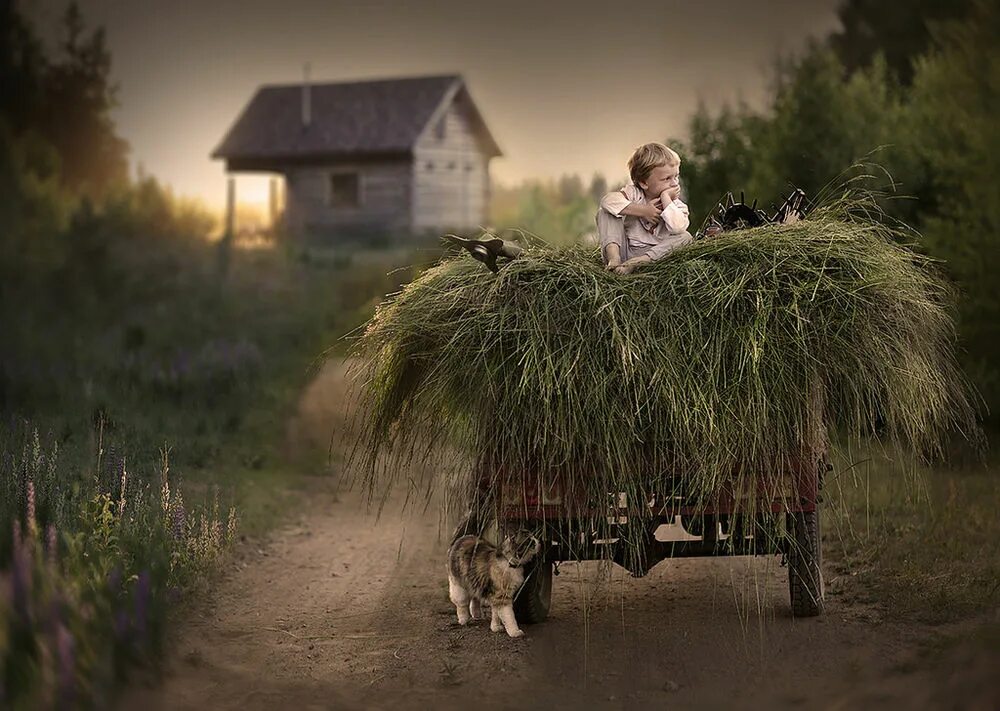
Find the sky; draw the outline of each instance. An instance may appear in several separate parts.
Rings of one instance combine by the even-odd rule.
[[[685,135],[688,120],[700,101],[713,109],[742,99],[754,107],[764,106],[772,63],[779,55],[800,50],[810,36],[821,37],[840,27],[835,12],[838,0],[599,2],[591,0],[470,0],[341,2],[337,0],[205,0],[79,0],[88,27],[105,26],[120,106],[112,112],[120,134],[130,143],[132,163],[170,185],[178,195],[200,198],[213,207],[221,207],[226,193],[223,165],[209,156],[260,84],[301,82],[306,62],[314,82],[461,73],[504,155],[491,163],[491,177],[502,184],[578,172],[586,180],[599,171],[612,183],[627,177],[626,161],[636,145]],[[33,0],[23,5],[45,39],[55,38],[66,0]],[[267,177],[240,175],[236,186],[240,202],[265,202]]]

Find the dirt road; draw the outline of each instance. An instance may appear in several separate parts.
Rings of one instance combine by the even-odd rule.
[[[435,511],[403,513],[391,504],[378,522],[355,494],[341,492],[332,480],[318,489],[294,524],[247,550],[204,609],[183,625],[162,686],[131,690],[121,702],[124,709],[391,708],[751,708],[797,706],[844,708],[950,704],[954,679],[945,684],[911,670],[917,643],[929,633],[921,627],[883,623],[874,611],[842,600],[840,581],[828,570],[829,610],[819,619],[794,620],[789,616],[785,572],[775,559],[696,559],[663,562],[642,579],[594,563],[562,566],[554,584],[552,615],[546,623],[526,628],[527,636],[517,641],[489,631],[488,622],[459,627],[448,599],[443,565],[447,534]],[[323,439],[338,414],[342,370],[330,366],[303,397],[301,421],[294,423],[292,436]]]

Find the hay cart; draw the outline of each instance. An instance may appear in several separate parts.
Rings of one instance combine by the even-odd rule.
[[[799,617],[820,615],[823,609],[823,584],[821,568],[820,502],[823,477],[830,467],[823,453],[791,458],[785,467],[759,479],[759,494],[752,503],[724,490],[712,503],[700,502],[685,494],[683,474],[669,479],[663,493],[651,493],[641,501],[631,500],[623,492],[609,492],[603,501],[589,501],[558,479],[549,481],[522,473],[512,479],[523,483],[519,486],[504,486],[495,492],[496,472],[482,473],[475,500],[489,503],[478,508],[485,516],[468,515],[459,526],[458,534],[494,529],[499,538],[506,531],[521,529],[533,531],[543,543],[543,553],[526,571],[526,581],[514,601],[517,619],[530,623],[545,621],[550,608],[553,576],[560,561],[609,560],[625,567],[633,576],[642,577],[656,564],[668,558],[693,557],[782,555],[787,571],[792,615]]]
[[[756,475],[757,492],[722,491],[712,502],[696,501],[685,489],[685,475],[656,478],[662,490],[645,494],[641,500],[629,500],[624,492],[608,492],[605,501],[591,501],[558,478],[549,480],[527,471],[510,478],[481,462],[471,512],[459,525],[455,535],[492,529],[499,538],[506,531],[525,529],[535,532],[543,544],[543,552],[529,568],[514,604],[518,619],[532,624],[546,620],[550,607],[553,576],[560,561],[609,560],[623,566],[638,578],[666,558],[692,557],[781,555],[787,568],[791,612],[796,617],[817,616],[823,611],[823,584],[821,568],[820,497],[824,475],[829,468],[824,447],[820,446],[788,457],[770,472]],[[728,194],[697,237],[711,237],[721,232],[801,219],[805,194],[796,189],[772,216]],[[519,485],[502,485],[497,492],[497,481],[514,481]]]

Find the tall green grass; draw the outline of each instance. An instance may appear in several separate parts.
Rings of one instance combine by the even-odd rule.
[[[22,425],[0,429],[0,513],[6,526],[0,533],[0,567],[4,592],[0,600],[0,705],[6,708],[64,708],[109,706],[116,685],[138,666],[158,664],[167,634],[168,611],[173,603],[210,579],[238,532],[236,510],[220,511],[218,496],[203,502],[185,502],[165,451],[156,475],[136,468],[126,459],[114,455],[109,443],[99,438],[90,461],[83,469],[35,431]]]
[[[802,223],[735,232],[694,243],[625,278],[604,271],[596,249],[579,246],[557,249],[535,246],[493,276],[468,256],[448,258],[381,304],[357,343],[363,427],[354,461],[362,482],[377,497],[417,460],[430,472],[456,448],[471,460],[466,478],[491,477],[493,490],[537,474],[546,482],[559,479],[598,502],[609,492],[626,492],[631,501],[644,501],[683,474],[687,496],[708,503],[730,488],[749,495],[768,474],[790,471],[826,451],[829,430],[849,438],[878,437],[930,457],[952,433],[978,438],[973,405],[954,356],[953,293],[932,262],[912,248],[912,234],[881,219],[874,197],[854,193],[815,209]]]

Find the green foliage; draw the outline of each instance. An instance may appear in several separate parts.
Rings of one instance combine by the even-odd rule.
[[[0,103],[0,121],[5,121],[17,136],[29,131],[36,134],[56,151],[60,159],[59,183],[74,193],[100,197],[109,189],[127,179],[127,145],[116,133],[110,114],[116,104],[115,89],[110,80],[111,60],[103,28],[87,33],[81,11],[75,2],[69,5],[63,19],[63,34],[59,56],[52,58],[46,56],[30,27],[10,2],[3,2],[0,17],[3,21],[0,36],[0,82],[4,98]]]
[[[835,556],[838,579],[831,580],[835,590],[864,596],[868,602],[877,602],[890,618],[920,620],[938,624],[988,614],[1000,603],[1000,523],[1000,474],[995,457],[991,464],[958,464],[933,469],[923,468],[907,473],[900,471],[899,452],[874,449],[856,451],[835,463],[834,475],[826,480],[825,543]]]
[[[0,116],[14,131],[19,132],[30,127],[37,108],[29,98],[39,96],[44,71],[47,66],[47,61],[39,41],[32,31],[26,19],[22,16],[13,0],[0,0]]]
[[[0,604],[0,668],[4,706],[27,708],[48,707],[107,706],[113,685],[137,665],[155,663],[164,643],[168,606],[214,570],[236,536],[238,523],[233,509],[226,521],[220,518],[217,498],[208,508],[186,508],[163,456],[159,486],[151,487],[121,460],[102,460],[104,441],[97,441],[96,470],[78,469],[61,457],[56,444],[43,448],[36,430],[9,428],[0,433],[0,507],[9,526],[0,533],[5,579],[10,580],[10,593]],[[103,468],[114,472],[114,484],[104,484]]]
[[[880,223],[873,198],[847,196],[817,210],[796,225],[770,226],[693,243],[626,279],[605,271],[593,248],[531,249],[493,276],[470,258],[451,259],[430,270],[380,306],[358,346],[365,386],[363,474],[371,491],[382,494],[410,461],[456,446],[479,464],[465,476],[489,475],[497,492],[536,473],[545,485],[557,479],[598,502],[609,492],[627,492],[630,501],[646,501],[650,492],[670,492],[672,473],[683,472],[688,496],[713,502],[727,485],[744,495],[785,481],[758,481],[762,472],[785,473],[823,449],[828,426],[854,437],[881,436],[901,442],[924,454],[934,451],[952,430],[974,438],[977,432],[965,385],[954,358],[950,292],[927,260],[901,244],[906,236]]]
[[[863,161],[874,150],[890,142],[899,126],[900,112],[899,95],[889,78],[884,62],[876,60],[871,67],[847,77],[832,52],[816,45],[800,61],[787,63],[777,70],[773,103],[767,114],[756,114],[745,105],[724,108],[714,117],[702,105],[690,122],[688,142],[673,141],[683,160],[682,175],[695,223],[703,221],[727,191],[744,191],[749,198],[758,198],[765,206],[793,187],[800,187],[815,200],[832,184],[855,176],[858,171],[844,170]]]
[[[709,215],[726,192],[750,188],[750,176],[759,157],[754,151],[763,122],[744,105],[733,108],[727,106],[714,118],[702,103],[689,123],[689,137],[687,142],[671,141],[672,147],[682,156],[682,180],[685,198],[691,211],[692,225],[697,225]]]
[[[1000,46],[996,39],[1000,30],[1000,4],[993,2],[976,2],[969,20],[940,26],[937,31],[938,49],[917,62],[911,104],[912,143],[908,148],[921,159],[934,200],[931,209],[921,215],[927,250],[945,261],[964,295],[960,307],[960,324],[969,367],[987,398],[995,407],[1000,407],[1000,294],[995,281],[1000,269],[1000,122]]]
[[[0,205],[0,289],[9,284],[38,278],[40,274],[48,274],[65,265],[69,255],[63,240],[76,202],[60,188],[58,153],[36,134],[29,132],[16,139],[7,124],[0,119],[0,188],[4,194]]]
[[[959,317],[963,363],[995,413],[1000,403],[1000,342],[997,291],[992,280],[1000,247],[1000,163],[1000,136],[995,119],[1000,103],[996,36],[1000,9],[994,0],[945,6],[933,1],[889,13],[872,2],[849,2],[841,15],[853,18],[832,42],[833,50],[816,43],[801,56],[783,61],[776,70],[772,100],[764,112],[755,112],[746,106],[726,107],[714,114],[702,106],[691,120],[687,141],[673,141],[684,162],[682,173],[694,224],[702,222],[724,192],[742,190],[766,206],[792,185],[803,188],[810,198],[821,199],[829,186],[860,174],[855,166],[876,162],[885,169],[868,180],[871,187],[888,187],[895,192],[879,201],[889,215],[917,228],[925,236],[918,248],[941,262],[961,291]],[[924,28],[904,42],[901,35],[879,30],[887,23]],[[963,18],[936,24],[935,17]],[[933,41],[923,56],[919,56],[929,36]],[[852,46],[857,52],[843,66]]]
[[[844,0],[837,11],[842,27],[829,38],[830,45],[843,65],[851,72],[868,67],[879,56],[883,57],[896,78],[906,85],[912,82],[914,60],[925,53],[931,45],[933,23],[952,18],[965,18],[972,3],[968,0],[911,0],[904,6],[890,8],[878,0]]]

